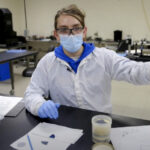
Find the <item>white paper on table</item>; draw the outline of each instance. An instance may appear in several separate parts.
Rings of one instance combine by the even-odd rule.
[[[29,136],[34,150],[51,150],[49,149],[56,150],[66,150],[70,145],[75,143],[83,134],[83,130],[79,129],[68,128],[68,127],[58,125],[54,124],[46,123],[40,123],[36,126],[30,131],[28,133]],[[12,147],[18,150],[31,150],[28,139],[27,138],[27,134],[25,135],[14,142],[10,145]],[[42,141],[49,143],[47,144],[43,144]],[[54,138],[53,138],[49,136],[54,135]]]
[[[68,127],[58,125],[54,124],[45,123],[42,123],[38,124],[35,128],[34,127],[31,131],[32,134],[39,135],[47,138],[54,134],[55,135],[55,139],[61,141],[66,142],[70,142],[68,143],[73,144],[83,135],[83,131],[79,129],[68,128]]]
[[[136,150],[150,150],[150,126],[136,126],[132,127],[128,127],[114,128],[111,129],[111,140],[114,146],[115,150],[129,150],[127,149]]]
[[[32,134],[29,133],[28,135],[29,135],[33,150],[66,150],[67,148],[70,144],[68,143],[63,142],[52,139],[39,136]],[[10,145],[12,147],[18,150],[31,150],[31,149],[27,136],[27,134],[25,135]],[[42,144],[42,142],[46,142],[46,144]]]
[[[4,116],[14,107],[22,100],[22,97],[14,97],[0,96],[0,115]]]

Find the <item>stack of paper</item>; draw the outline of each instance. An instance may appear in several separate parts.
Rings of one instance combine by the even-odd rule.
[[[0,115],[3,116],[4,116],[13,108],[22,100],[22,97],[12,97],[0,96]]]
[[[134,127],[129,127],[113,128],[111,131],[111,140],[114,146],[115,150],[150,150],[150,126],[136,126]]]
[[[70,145],[75,143],[83,134],[83,130],[70,128],[58,125],[46,123],[39,123],[36,127],[32,129],[29,133],[25,135],[10,145],[14,148],[18,150],[56,150],[66,150]],[[28,139],[28,135],[29,137],[32,145],[32,149]]]

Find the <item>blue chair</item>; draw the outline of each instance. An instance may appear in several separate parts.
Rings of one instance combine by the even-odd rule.
[[[10,79],[10,74],[9,67],[9,63],[2,63],[4,64],[0,64],[0,81],[4,81],[5,80]]]

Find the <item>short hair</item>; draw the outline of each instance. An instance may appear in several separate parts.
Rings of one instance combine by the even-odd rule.
[[[57,13],[55,17],[54,24],[54,28],[57,29],[57,22],[58,18],[62,15],[67,15],[71,16],[75,18],[80,22],[83,27],[85,27],[85,18],[84,20],[85,16],[85,13],[78,8],[75,4],[71,4],[73,5],[70,5],[57,11]]]

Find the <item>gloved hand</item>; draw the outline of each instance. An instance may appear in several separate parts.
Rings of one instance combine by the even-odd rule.
[[[53,101],[49,100],[45,102],[42,104],[42,107],[41,105],[38,111],[38,116],[41,118],[46,118],[57,119],[58,117],[58,109],[60,106],[60,104],[58,103],[54,103]]]

